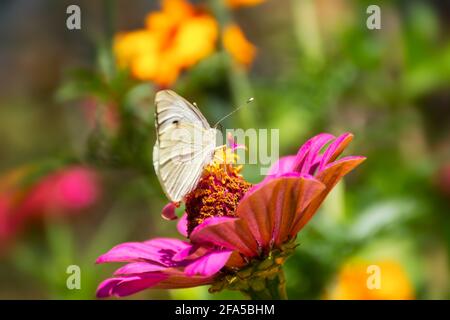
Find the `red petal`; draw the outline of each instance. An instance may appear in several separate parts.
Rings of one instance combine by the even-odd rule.
[[[285,241],[294,234],[290,233],[292,225],[297,216],[310,204],[312,200],[320,194],[325,188],[323,184],[314,178],[298,177],[276,178],[249,196],[242,200],[238,207],[237,211],[239,218],[246,222],[248,228],[253,234],[260,247],[267,248],[274,243],[278,245]]]
[[[173,202],[169,202],[163,209],[161,215],[165,220],[174,220],[178,218],[176,215],[176,209],[179,205],[180,204]]]
[[[190,239],[192,243],[203,245],[207,244],[225,247],[232,250],[237,250],[247,256],[252,257],[258,255],[257,245],[255,240],[245,224],[235,218],[221,217],[214,217],[207,219],[201,224],[194,229],[190,235]]]
[[[317,174],[316,178],[325,184],[326,188],[319,196],[314,199],[308,207],[301,215],[297,217],[293,224],[292,233],[295,234],[301,230],[312,217],[315,213],[327,195],[332,189],[340,180],[344,176],[356,167],[365,160],[365,157],[354,156],[350,157],[343,158],[331,164],[322,171]]]
[[[318,169],[320,171],[330,163],[337,159],[337,158],[344,150],[353,139],[353,134],[349,133],[345,133],[340,136],[328,147],[323,156]]]

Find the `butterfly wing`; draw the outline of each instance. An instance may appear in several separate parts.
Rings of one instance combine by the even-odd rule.
[[[216,144],[215,129],[211,129],[207,121],[197,108],[186,100],[172,91],[168,90],[163,90],[156,93],[155,104],[156,108],[155,115],[155,123],[157,131],[157,140],[153,150],[153,161],[156,174],[165,193],[170,200],[176,202],[181,201],[185,195],[194,189],[200,178],[204,167],[212,160]]]

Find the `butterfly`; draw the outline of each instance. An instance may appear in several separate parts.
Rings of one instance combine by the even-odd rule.
[[[153,163],[156,174],[167,197],[173,202],[179,202],[196,187],[206,166],[213,160],[216,146],[217,129],[211,128],[208,122],[197,107],[171,90],[163,90],[156,93],[155,101],[155,115],[156,141],[153,151]]]

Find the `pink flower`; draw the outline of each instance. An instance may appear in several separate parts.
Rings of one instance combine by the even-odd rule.
[[[74,213],[87,208],[94,204],[99,196],[99,189],[98,178],[94,171],[88,168],[77,166],[72,166],[53,173],[43,178],[35,185],[31,189],[20,206],[21,213],[25,215],[48,214],[59,214]]]
[[[100,188],[98,178],[94,170],[80,166],[73,166],[62,169],[45,176],[32,183],[26,183],[30,176],[35,175],[35,168],[27,166],[14,170],[4,176],[0,180],[0,243],[4,249],[27,222],[34,218],[46,215],[61,215],[77,213],[93,205],[97,200],[100,194]]]
[[[97,297],[124,296],[149,288],[181,288],[212,284],[211,292],[225,289],[238,290],[253,298],[285,298],[282,264],[295,248],[295,239],[297,234],[313,216],[326,196],[341,178],[361,163],[366,158],[353,156],[336,160],[352,139],[352,134],[345,134],[337,138],[329,134],[320,134],[307,141],[295,155],[282,158],[271,169],[268,176],[259,184],[252,186],[239,175],[239,168],[232,164],[214,163],[206,167],[201,180],[193,191],[185,197],[186,213],[177,224],[179,232],[189,239],[183,240],[163,238],[146,241],[120,244],[98,258],[97,263],[114,262],[128,262],[125,266],[117,270],[113,277],[100,284],[97,293]],[[330,142],[324,153],[320,151]]]

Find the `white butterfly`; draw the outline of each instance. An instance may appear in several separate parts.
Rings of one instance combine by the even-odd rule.
[[[204,167],[213,160],[216,147],[216,138],[217,130],[211,127],[205,118],[195,106],[171,90],[158,91],[155,98],[155,122],[157,138],[153,151],[153,162],[156,174],[165,193],[172,202],[179,202],[190,192],[195,188],[201,177]]]

